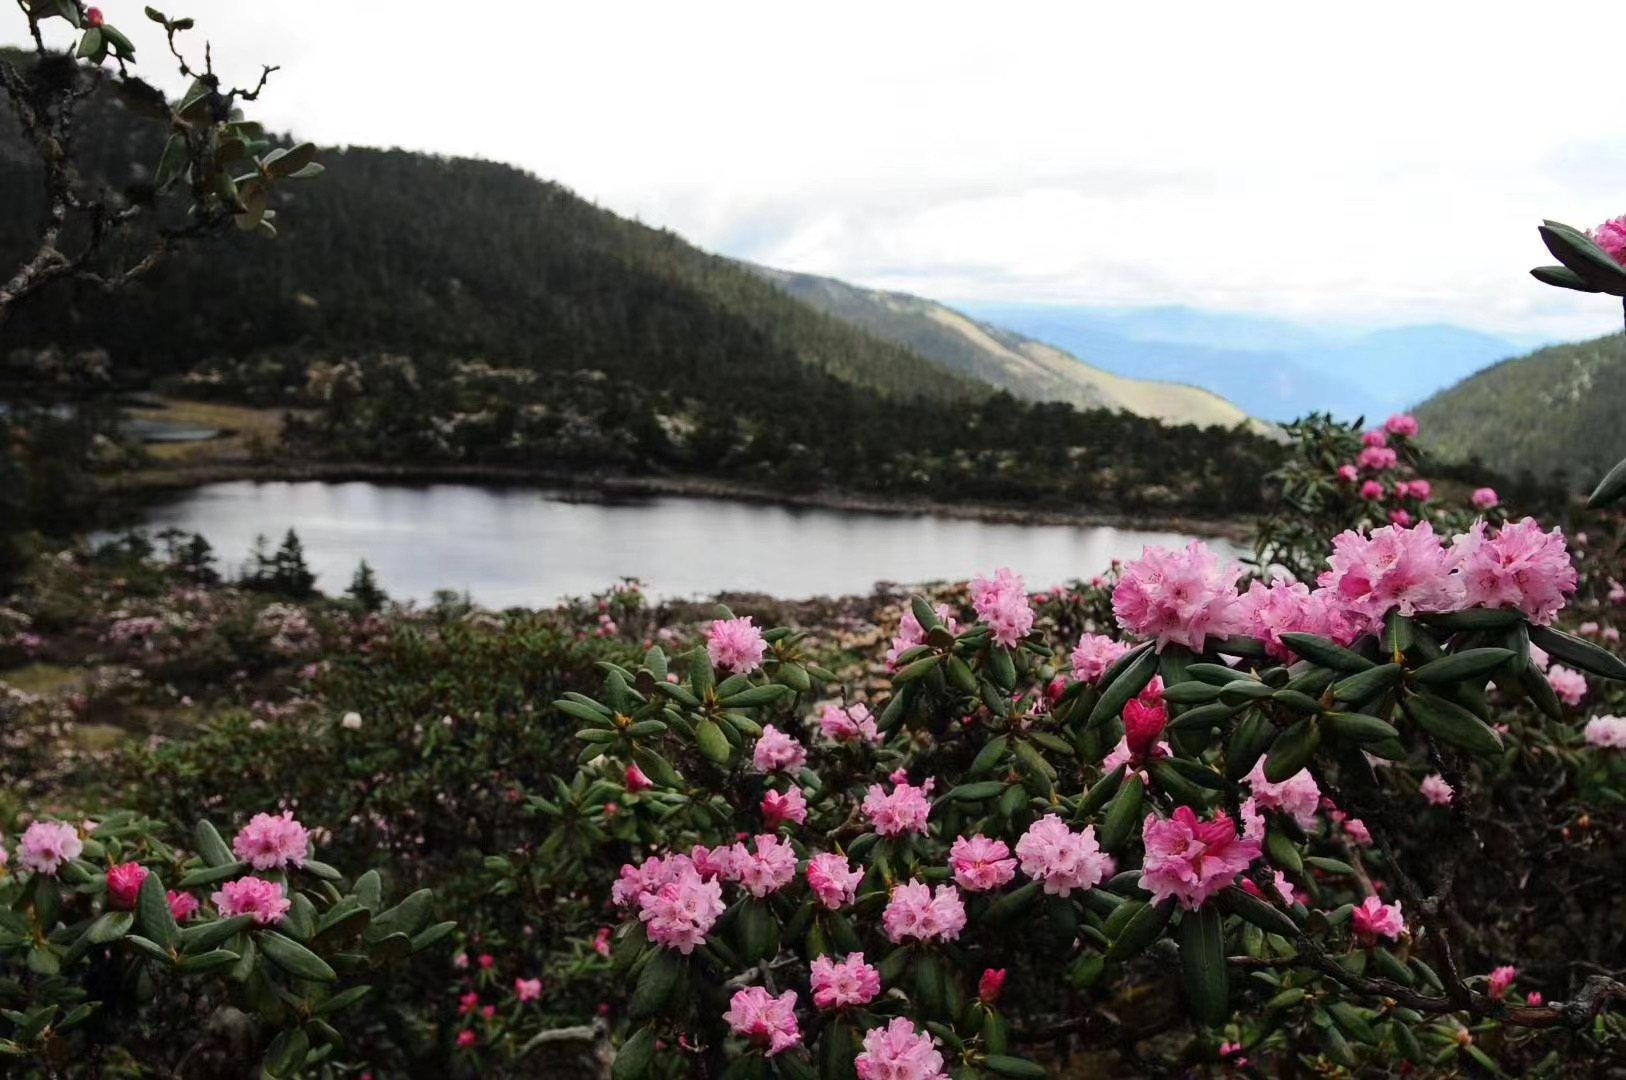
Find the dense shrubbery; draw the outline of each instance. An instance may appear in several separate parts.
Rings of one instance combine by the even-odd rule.
[[[9,765],[57,803],[127,807],[165,821],[203,813],[238,825],[271,808],[324,827],[319,851],[338,866],[379,865],[390,893],[434,887],[437,917],[458,921],[455,949],[428,950],[331,1023],[344,1044],[333,1059],[365,1063],[379,1075],[554,1076],[643,1076],[848,1075],[904,1048],[958,1076],[1018,1076],[1085,1067],[1131,1073],[1313,1070],[1576,1073],[1619,1054],[1624,1036],[1609,976],[1626,964],[1625,912],[1610,881],[1625,850],[1626,733],[1618,720],[1613,613],[1625,599],[1615,517],[1599,515],[1563,542],[1526,524],[1503,524],[1492,492],[1450,507],[1416,476],[1405,422],[1382,439],[1321,420],[1306,425],[1280,476],[1287,503],[1259,532],[1263,558],[1314,583],[1339,532],[1329,584],[1239,583],[1200,551],[1163,553],[1071,586],[1030,594],[1009,577],[938,590],[910,606],[889,599],[772,613],[792,624],[762,635],[727,612],[710,635],[692,612],[647,607],[634,587],[544,613],[389,608],[369,616],[356,601],[300,600],[198,582],[199,558],[177,540],[167,566],[125,552],[39,563],[0,631],[8,661],[80,662],[101,676],[6,710],[13,725],[39,735]],[[152,733],[115,750],[60,752],[89,717]],[[1542,624],[1557,605],[1571,635]],[[1118,640],[1126,625],[1157,646]]]

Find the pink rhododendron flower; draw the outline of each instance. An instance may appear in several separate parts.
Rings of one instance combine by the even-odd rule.
[[[1342,826],[1346,833],[1360,846],[1372,846],[1373,838],[1362,820],[1358,818],[1347,818],[1342,822]]]
[[[1189,806],[1179,806],[1171,819],[1161,819],[1154,813],[1147,816],[1143,825],[1144,858],[1140,885],[1152,893],[1154,904],[1173,896],[1188,910],[1196,910],[1213,894],[1229,885],[1262,853],[1259,842],[1239,837],[1234,824],[1223,812],[1210,822],[1200,822]]]
[[[1410,483],[1408,491],[1411,498],[1422,502],[1428,501],[1432,494],[1432,488],[1429,481],[1422,479],[1416,479]]]
[[[866,705],[859,703],[844,709],[833,704],[825,706],[820,715],[820,730],[826,738],[838,743],[856,743],[862,741],[878,744],[882,739],[873,716]]]
[[[754,853],[735,856],[734,865],[740,884],[758,899],[768,896],[793,880],[796,872],[797,860],[794,849],[777,835],[761,834],[754,838]]]
[[[197,898],[190,893],[168,890],[166,896],[167,902],[173,916],[178,923],[183,923],[190,919],[199,909],[201,905]]]
[[[648,789],[654,786],[652,782],[636,764],[628,767],[625,776],[625,786],[630,793],[637,793]]]
[[[694,864],[689,857],[675,854],[668,857],[650,856],[637,866],[630,864],[623,865],[619,872],[618,879],[612,887],[612,901],[618,906],[626,908],[638,907],[642,895],[656,891],[664,884],[675,881],[685,867],[693,868]]]
[[[612,930],[607,927],[601,927],[595,937],[593,945],[594,950],[600,957],[607,958],[611,955]]]
[[[1376,471],[1382,471],[1394,468],[1398,463],[1398,456],[1395,450],[1386,446],[1366,446],[1357,457],[1357,463],[1361,468]]]
[[[310,834],[294,817],[292,811],[284,811],[279,817],[264,813],[257,814],[239,832],[233,840],[233,853],[240,859],[246,861],[256,870],[284,869],[303,866],[311,847]]]
[[[775,998],[765,988],[752,986],[736,992],[724,1017],[733,1032],[765,1051],[766,1057],[773,1057],[800,1044],[801,1037],[795,1012],[797,997],[795,991],[789,990]]]
[[[1584,675],[1561,665],[1552,664],[1546,672],[1546,677],[1557,698],[1571,706],[1578,706],[1589,689]]]
[[[943,1069],[944,1059],[936,1047],[936,1041],[930,1034],[918,1031],[908,1018],[896,1017],[884,1028],[875,1028],[865,1032],[862,1052],[857,1055],[854,1063],[859,1080],[949,1080]]]
[[[134,909],[141,887],[150,872],[139,863],[118,863],[108,869],[106,880],[109,904],[114,907],[129,910]]]
[[[1610,715],[1594,717],[1585,725],[1584,734],[1586,743],[1591,746],[1601,748],[1626,749],[1626,718]]]
[[[907,610],[901,618],[899,632],[894,638],[892,645],[886,656],[889,667],[896,667],[902,654],[915,647],[925,643],[927,634],[912,612]],[[938,619],[951,634],[957,634],[960,628],[948,604],[938,604],[932,608]]]
[[[1581,636],[1593,636],[1597,634],[1599,630],[1599,624],[1595,621],[1589,620],[1581,623],[1577,628],[1576,633]]]
[[[1449,572],[1448,555],[1427,521],[1410,529],[1385,526],[1366,536],[1349,530],[1334,538],[1329,570],[1321,574],[1318,582],[1323,589],[1333,589],[1345,611],[1364,618],[1366,630],[1378,632],[1388,612],[1398,609],[1402,615],[1455,610],[1459,593]]]
[[[1363,447],[1368,448],[1377,448],[1386,447],[1388,443],[1387,435],[1382,431],[1375,431],[1369,431],[1364,433],[1362,439]]]
[[[258,925],[272,925],[281,920],[291,908],[291,901],[286,897],[283,885],[257,877],[247,877],[223,884],[221,890],[212,894],[211,899],[223,920],[250,914]]]
[[[1277,810],[1292,816],[1301,828],[1308,830],[1314,828],[1321,798],[1319,787],[1307,768],[1279,783],[1272,783],[1265,778],[1266,757],[1261,757],[1246,779],[1258,808],[1265,810]]]
[[[1070,657],[1075,678],[1084,683],[1093,684],[1132,647],[1105,635],[1086,633],[1080,639]]]
[[[1352,913],[1355,932],[1362,941],[1368,944],[1375,943],[1380,937],[1398,941],[1405,929],[1400,902],[1386,905],[1376,896],[1368,896]]]
[[[1167,708],[1161,701],[1149,702],[1137,697],[1126,704],[1122,714],[1125,726],[1124,742],[1134,760],[1142,760],[1152,754],[1159,743],[1168,723]]]
[[[1057,814],[1048,814],[1031,825],[1018,842],[1016,849],[1024,875],[1044,883],[1044,892],[1065,897],[1074,889],[1086,890],[1095,886],[1114,870],[1113,858],[1100,850],[1093,824],[1080,832],[1071,830]]]
[[[1385,423],[1384,429],[1388,434],[1401,437],[1412,438],[1418,434],[1419,426],[1415,417],[1409,414],[1398,414],[1390,417]]]
[[[1586,235],[1607,254],[1618,263],[1626,266],[1626,215],[1605,222],[1587,231]]]
[[[456,1038],[456,1044],[459,1049],[469,1049],[476,1045],[478,1041],[478,1035],[472,1029],[464,1029],[459,1032]]]
[[[1412,517],[1409,512],[1403,509],[1394,509],[1389,512],[1387,516],[1391,524],[1403,528],[1409,527],[1412,523]]]
[[[646,924],[649,938],[660,945],[687,955],[702,943],[717,919],[725,909],[721,896],[721,883],[716,880],[705,881],[690,863],[682,865],[675,879],[660,886],[657,891],[644,893],[638,897],[640,920]]]
[[[1378,501],[1384,497],[1385,490],[1383,484],[1376,480],[1367,480],[1361,484],[1360,494],[1363,499],[1370,501]]]
[[[481,1005],[479,992],[472,991],[460,996],[459,1001],[458,1013],[459,1017],[472,1015],[478,1011]]]
[[[889,939],[896,945],[910,938],[921,941],[957,939],[966,922],[966,911],[957,889],[952,885],[939,885],[935,889],[917,880],[894,886],[888,905],[883,913],[883,927]]]
[[[66,822],[37,821],[28,826],[18,844],[17,853],[20,865],[24,868],[46,876],[56,876],[62,864],[77,858],[83,850],[83,843],[74,827]]]
[[[839,853],[824,853],[813,856],[809,862],[806,874],[810,889],[820,902],[828,909],[835,910],[856,900],[856,890],[864,875],[862,870],[851,869],[846,858]]]
[[[766,823],[770,829],[775,829],[787,822],[800,825],[805,822],[807,815],[807,807],[805,797],[801,789],[793,787],[788,792],[781,794],[771,790],[765,794],[762,804],[762,812]]]
[[[1283,577],[1267,585],[1258,581],[1253,582],[1239,600],[1240,632],[1265,642],[1271,654],[1278,659],[1287,660],[1293,655],[1280,638],[1281,633],[1316,633],[1319,608],[1306,585]]]
[[[910,784],[906,780],[897,782],[892,793],[887,794],[881,784],[871,784],[862,805],[862,811],[874,826],[877,833],[888,836],[899,835],[908,832],[926,834],[931,806],[924,789]]]
[[[810,979],[814,1004],[817,1008],[826,1010],[867,1005],[880,995],[881,981],[878,969],[866,962],[863,952],[854,952],[838,962],[826,955],[815,958],[811,963]]]
[[[1535,624],[1547,626],[1577,588],[1577,574],[1569,558],[1563,534],[1557,527],[1545,533],[1534,519],[1504,524],[1494,537],[1487,537],[1487,523],[1477,520],[1468,532],[1455,537],[1450,553],[1450,565],[1461,580],[1463,605],[1492,608],[1507,607],[1519,609]]]
[[[1006,884],[1015,876],[1016,862],[1004,841],[982,835],[958,836],[951,847],[950,862],[955,880],[962,888],[970,892],[985,892]]]
[[[1341,483],[1350,484],[1354,483],[1358,478],[1358,471],[1356,466],[1351,463],[1347,463],[1338,467],[1336,471],[1337,478]]]
[[[540,979],[530,979],[516,978],[514,985],[515,996],[520,1003],[530,1003],[540,999],[542,991],[542,983]]]
[[[1423,779],[1420,784],[1420,792],[1430,804],[1443,807],[1450,805],[1453,800],[1454,792],[1451,786],[1438,774],[1430,774]]]
[[[1112,596],[1113,611],[1120,627],[1132,634],[1156,640],[1160,651],[1170,643],[1183,645],[1198,653],[1204,651],[1209,636],[1224,637],[1240,632],[1241,622],[1236,584],[1242,569],[1234,564],[1222,564],[1218,556],[1201,541],[1194,541],[1183,551],[1146,547],[1141,558],[1126,565]]]
[[[1243,827],[1241,834],[1243,839],[1262,843],[1266,833],[1266,822],[1255,798],[1250,796],[1239,804],[1239,814]]]
[[[805,748],[795,738],[778,730],[772,723],[764,726],[762,733],[755,746],[753,753],[753,767],[762,772],[793,771],[805,768],[807,757]]]
[[[1408,497],[1411,493],[1411,486],[1408,482],[1402,481],[1396,483],[1394,487],[1394,497],[1398,500],[1402,500]]]
[[[1487,993],[1494,1000],[1499,1001],[1504,999],[1517,977],[1517,971],[1515,967],[1508,965],[1496,967],[1489,976],[1487,982]]]
[[[992,629],[995,642],[1005,648],[1012,648],[1032,629],[1034,618],[1022,577],[1006,569],[1000,569],[991,581],[980,576],[971,583],[973,605],[980,620]]]
[[[1498,494],[1494,489],[1487,487],[1482,487],[1473,491],[1470,500],[1475,509],[1486,510],[1496,507],[1500,502]]]
[[[1132,752],[1128,744],[1127,737],[1123,737],[1104,758],[1101,765],[1103,774],[1110,774],[1121,765],[1131,766],[1131,771],[1138,772],[1144,782],[1148,779],[1148,774],[1137,766],[1172,757],[1172,752],[1167,741],[1159,741],[1154,745],[1149,753],[1138,758]]]
[[[1002,995],[1008,973],[1006,969],[985,969],[979,978],[978,987],[978,1000],[985,1005],[996,1005]]]
[[[708,636],[707,651],[713,667],[735,673],[747,673],[760,667],[767,647],[760,629],[755,626],[751,616],[713,621]]]

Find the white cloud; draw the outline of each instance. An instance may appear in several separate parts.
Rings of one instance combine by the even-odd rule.
[[[1512,334],[1577,336],[1611,330],[1619,315],[1609,301],[1540,288],[1525,272],[1546,259],[1533,227],[1544,216],[1587,225],[1626,209],[1626,135],[1618,135],[1618,74],[1594,43],[1621,39],[1626,10],[1613,0],[1522,5],[1447,0],[1353,4],[1160,2],[715,3],[366,0],[164,1],[198,20],[226,73],[248,81],[262,60],[283,65],[256,113],[319,142],[399,146],[515,162],[613,208],[733,255],[954,300],[1185,304],[1338,322],[1449,321]],[[158,31],[122,0],[106,0],[106,14],[135,38],[146,70],[168,74]],[[15,16],[0,16],[0,34],[18,40]]]

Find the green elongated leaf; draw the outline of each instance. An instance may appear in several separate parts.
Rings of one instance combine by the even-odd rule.
[[[297,978],[317,982],[330,982],[336,980],[337,975],[328,963],[304,946],[275,930],[265,930],[259,934],[258,943],[261,951],[276,965]]]
[[[595,728],[608,734],[612,734],[613,717],[604,715],[601,711],[576,701],[564,700],[556,700],[553,704],[558,710],[576,719],[595,725]]]
[[[1271,862],[1294,873],[1302,873],[1303,867],[1302,856],[1297,846],[1284,834],[1278,829],[1273,827],[1267,830],[1265,850]]]
[[[104,36],[101,28],[91,27],[82,37],[75,56],[81,59],[91,57],[104,48]]]
[[[726,764],[729,759],[732,749],[723,732],[714,721],[704,716],[696,725],[696,742],[702,754],[709,760],[717,764]]]
[[[644,1019],[657,1015],[663,1010],[682,977],[683,965],[680,956],[671,950],[660,948],[655,950],[639,974],[629,1005],[629,1016],[633,1019]]]
[[[1452,613],[1430,614],[1422,617],[1431,625],[1451,630],[1497,630],[1506,629],[1524,620],[1523,614],[1516,609],[1500,608],[1493,609],[1475,608]]]
[[[360,985],[345,990],[328,998],[314,1007],[311,1015],[320,1016],[328,1016],[358,1002],[372,992],[372,987],[367,985]]]
[[[303,168],[314,160],[317,149],[313,143],[305,142],[288,149],[276,149],[267,154],[260,162],[261,167],[273,175],[280,177],[287,177]]]
[[[120,58],[127,60],[134,59],[134,47],[127,37],[111,25],[104,24],[101,28],[102,36],[106,45],[111,47]]]
[[[376,915],[373,919],[365,935],[365,939],[371,944],[396,933],[414,934],[428,917],[434,894],[431,889],[421,889],[411,894],[396,905]]]
[[[338,882],[343,880],[343,874],[336,868],[327,863],[312,859],[306,859],[300,869],[323,881]]]
[[[1275,691],[1271,698],[1277,703],[1302,714],[1313,715],[1319,714],[1322,710],[1321,704],[1316,698],[1297,690],[1284,687]]]
[[[1283,1010],[1295,1007],[1303,1002],[1307,996],[1307,991],[1302,988],[1290,988],[1279,993],[1267,1002],[1265,1008],[1269,1011]]]
[[[1409,986],[1414,984],[1416,980],[1415,973],[1385,949],[1375,947],[1367,950],[1369,962],[1385,976],[1403,985]]]
[[[1589,508],[1600,508],[1618,501],[1626,492],[1626,458],[1615,464],[1589,496],[1588,503]]]
[[[999,796],[1003,791],[1006,784],[1002,781],[979,781],[960,785],[950,791],[949,796],[956,801],[972,803]]]
[[[777,678],[789,689],[795,692],[805,693],[811,690],[811,680],[805,667],[795,662],[785,662],[780,665],[775,673]]]
[[[1553,657],[1595,676],[1619,681],[1626,680],[1626,663],[1612,653],[1590,642],[1550,627],[1531,625],[1529,632],[1531,642],[1545,650]]]
[[[135,920],[134,914],[127,911],[103,912],[86,930],[86,936],[92,944],[108,944],[125,936],[130,930]]]
[[[1103,850],[1114,851],[1123,845],[1137,826],[1141,824],[1144,783],[1138,774],[1128,775],[1108,805],[1100,831],[1100,843]]]
[[[1014,890],[998,897],[989,907],[984,916],[992,926],[1000,926],[1009,924],[1025,913],[1037,898],[1042,884],[1037,881],[1030,881]]]
[[[239,961],[241,955],[229,950],[218,949],[191,955],[183,955],[176,966],[181,973],[191,975],[202,974],[231,966]]]
[[[923,597],[917,594],[910,597],[912,612],[922,631],[928,633],[933,629],[939,627],[942,623],[932,605]]]
[[[1405,673],[1401,665],[1390,663],[1355,674],[1334,684],[1331,689],[1335,702],[1357,703],[1373,697],[1395,685]]]
[[[1306,856],[1303,861],[1308,865],[1332,874],[1343,876],[1352,876],[1355,872],[1350,865],[1342,861],[1320,856]]]
[[[457,926],[456,921],[445,921],[429,927],[410,938],[410,951],[414,954],[435,946],[448,939]]]
[[[1374,666],[1373,662],[1360,654],[1313,634],[1297,633],[1282,633],[1281,640],[1297,655],[1313,663],[1339,671],[1354,673],[1368,670]]]
[[[1327,712],[1321,715],[1321,726],[1334,736],[1362,743],[1375,742],[1398,737],[1398,731],[1390,724],[1376,717],[1358,713]]]
[[[968,776],[982,776],[995,768],[1004,757],[1009,741],[1008,735],[999,735],[988,741],[978,752],[968,770]]]
[[[1228,744],[1225,771],[1226,778],[1237,783],[1251,772],[1254,765],[1269,748],[1277,737],[1277,730],[1269,720],[1256,710],[1249,710],[1237,725]]]
[[[1530,272],[1531,276],[1546,284],[1588,293],[1597,293],[1602,291],[1589,284],[1576,273],[1561,265],[1534,267]],[[1600,503],[1588,503],[1593,506],[1604,505]]]
[[[1406,708],[1408,713],[1424,731],[1454,746],[1475,754],[1492,755],[1499,753],[1502,748],[1500,737],[1487,725],[1470,711],[1446,699],[1427,693],[1419,693],[1407,699]]]
[[[1189,705],[1201,705],[1216,701],[1220,695],[1220,688],[1210,683],[1198,680],[1194,680],[1166,687],[1163,694],[1164,700],[1172,704]]]
[[[1223,790],[1226,786],[1223,777],[1210,766],[1200,761],[1186,758],[1169,758],[1158,763],[1177,773],[1188,783],[1213,791]]]
[[[1460,682],[1476,676],[1482,677],[1492,670],[1505,664],[1515,656],[1510,650],[1499,648],[1474,648],[1447,655],[1418,667],[1412,674],[1413,681],[1423,685],[1435,685]]]
[[[122,940],[137,950],[156,960],[168,964],[173,960],[168,952],[154,942],[140,935],[132,933],[127,933]]]
[[[237,865],[236,857],[215,828],[206,818],[197,823],[194,832],[198,853],[209,866],[216,867],[233,866]]]
[[[927,1015],[940,1017],[946,1015],[945,996],[945,978],[941,959],[935,951],[923,950],[914,955],[909,970],[912,986],[912,1001]]]
[[[747,964],[753,964],[771,956],[777,949],[778,925],[767,905],[763,902],[747,898],[738,909],[736,920],[741,955]]]
[[[1225,705],[1239,706],[1255,701],[1271,698],[1275,692],[1273,688],[1261,682],[1250,679],[1238,679],[1218,689],[1220,699]]]
[[[963,693],[970,695],[975,695],[980,691],[977,680],[971,669],[964,659],[957,655],[950,654],[947,661],[946,671],[950,682]]]
[[[1003,1054],[988,1054],[983,1057],[981,1064],[987,1070],[998,1075],[1029,1080],[1043,1080],[1050,1075],[1045,1068],[1030,1060]]]
[[[1222,1025],[1229,1017],[1229,992],[1222,919],[1220,913],[1208,904],[1195,911],[1183,912],[1180,929],[1180,950],[1183,988],[1193,1018],[1210,1027]]]
[[[1290,939],[1298,933],[1298,927],[1288,915],[1264,900],[1251,894],[1234,884],[1221,891],[1217,899],[1223,910],[1236,915],[1267,932],[1277,934]]]
[[[1016,673],[1011,651],[997,646],[990,651],[990,667],[993,681],[1000,689],[1009,692],[1015,687]]]
[[[1127,703],[1141,693],[1157,672],[1158,656],[1148,648],[1142,651],[1106,686],[1086,722],[1086,728],[1095,728],[1120,715]]]
[[[1548,249],[1563,265],[1588,284],[1600,291],[1612,295],[1626,295],[1626,272],[1598,246],[1578,230],[1558,223],[1546,223],[1537,228]]]
[[[646,746],[634,746],[633,753],[634,761],[647,776],[659,786],[671,788],[683,788],[683,778],[665,758]]]
[[[1264,776],[1272,783],[1280,783],[1295,775],[1309,764],[1320,745],[1320,726],[1315,718],[1307,718],[1282,731],[1272,743],[1265,761]]]
[[[1138,954],[1157,940],[1174,913],[1176,902],[1172,897],[1159,904],[1154,904],[1131,901],[1123,906],[1130,909],[1121,929],[1114,937],[1107,951],[1107,960],[1120,961]]]
[[[243,875],[249,868],[249,863],[242,861],[219,865],[194,870],[184,875],[177,884],[178,889],[189,889],[214,884]]]
[[[1098,780],[1081,798],[1074,816],[1075,820],[1082,820],[1096,813],[1117,791],[1127,772],[1127,765],[1121,763],[1114,771]]]
[[[138,891],[136,911],[142,934],[167,949],[176,947],[180,940],[180,929],[169,906],[164,886],[157,873],[149,872]]]
[[[1056,771],[1031,743],[1025,740],[1018,740],[1014,745],[1014,752],[1018,762],[1024,771],[1030,775],[1044,778],[1046,785],[1056,777]]]
[[[1223,687],[1241,678],[1249,677],[1246,672],[1221,664],[1199,662],[1188,665],[1186,670],[1188,675],[1218,687]]]
[[[267,1050],[264,1065],[265,1071],[274,1077],[290,1077],[305,1063],[310,1050],[309,1036],[302,1027],[280,1032]]]
[[[1214,727],[1222,724],[1239,711],[1239,707],[1216,701],[1210,704],[1197,706],[1184,711],[1169,722],[1168,727],[1169,731],[1205,732]]]
[[[1378,1039],[1369,1020],[1362,1011],[1347,1002],[1333,1001],[1325,1005],[1326,1010],[1338,1025],[1348,1036],[1368,1045],[1377,1045]]]
[[[252,915],[245,915],[227,919],[219,919],[190,925],[179,930],[178,941],[182,952],[193,955],[210,950],[251,926],[256,921]]]
[[[1270,655],[1267,643],[1255,638],[1246,636],[1233,636],[1219,639],[1210,639],[1208,643],[1209,650],[1225,655],[1257,660],[1268,660]]]

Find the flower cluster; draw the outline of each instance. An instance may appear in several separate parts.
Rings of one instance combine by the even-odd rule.
[[[890,900],[883,913],[883,927],[889,939],[896,944],[909,939],[923,941],[956,939],[966,924],[966,911],[955,885],[940,885],[935,889],[917,880],[894,887]]]
[[[1184,907],[1196,911],[1210,896],[1233,883],[1262,852],[1258,841],[1237,836],[1235,824],[1223,812],[1210,822],[1200,822],[1191,807],[1179,806],[1171,819],[1161,819],[1155,814],[1148,815],[1143,826],[1144,859],[1140,884],[1151,893],[1156,904],[1174,896]]]
[[[876,832],[884,836],[900,835],[906,833],[926,833],[931,806],[928,796],[929,788],[912,786],[906,780],[897,783],[890,794],[879,784],[871,785],[862,804],[862,811],[873,825]]]
[[[895,668],[898,664],[901,656],[909,650],[925,643],[927,634],[912,611],[906,611],[901,619],[898,633],[893,639],[892,644],[886,655],[888,665]],[[937,618],[950,633],[957,633],[961,629],[948,604],[938,604],[933,609]]]
[[[718,669],[739,673],[749,673],[761,666],[767,646],[760,629],[756,627],[751,617],[747,617],[713,621],[708,635],[707,650],[710,661]]]
[[[734,994],[724,1018],[732,1031],[764,1050],[766,1056],[773,1057],[800,1044],[801,1038],[795,1011],[797,997],[795,991],[786,991],[777,998],[761,987],[747,987]]]
[[[1071,661],[1074,677],[1082,683],[1095,684],[1108,669],[1131,648],[1128,644],[1101,634],[1085,633],[1081,638],[1071,654]]]
[[[1002,567],[991,580],[980,576],[971,582],[971,592],[973,606],[980,621],[992,629],[995,642],[1003,647],[1012,648],[1031,631],[1034,619],[1023,578]]]
[[[1112,595],[1112,609],[1121,628],[1130,633],[1157,641],[1160,650],[1170,644],[1179,644],[1202,653],[1210,636],[1226,637],[1241,631],[1236,584],[1242,568],[1224,562],[1201,541],[1194,541],[1181,552],[1162,548],[1146,548],[1141,559],[1127,565]]]
[[[294,817],[292,811],[284,811],[279,817],[264,813],[256,814],[233,840],[233,853],[257,870],[280,870],[303,866],[311,847],[310,834]]]
[[[881,987],[880,971],[865,961],[864,953],[853,953],[838,962],[827,956],[816,957],[811,964],[811,986],[814,1003],[820,1009],[828,1010],[867,1005],[879,995]]]
[[[854,1063],[859,1080],[949,1080],[943,1069],[944,1060],[935,1040],[930,1034],[918,1031],[907,1018],[897,1017],[884,1028],[872,1029],[865,1034],[862,1052],[857,1055]]]
[[[18,855],[21,867],[48,876],[55,876],[63,864],[77,858],[83,850],[83,843],[73,825],[62,822],[37,821],[28,826],[19,842]]]
[[[279,922],[291,908],[291,901],[285,894],[284,887],[279,883],[256,877],[247,877],[225,883],[220,890],[211,895],[211,899],[222,918],[232,918],[245,915],[252,916],[256,924],[266,926]]]
[[[825,706],[820,714],[820,729],[825,738],[837,743],[853,743],[866,742],[878,745],[882,740],[875,719],[865,704],[858,703],[845,708],[833,704]]]
[[[1024,874],[1043,883],[1045,893],[1066,897],[1075,889],[1082,890],[1093,888],[1114,871],[1114,859],[1101,851],[1096,839],[1094,826],[1087,826],[1081,831],[1072,831],[1057,814],[1048,814],[1028,828],[1015,848]]]
[[[956,883],[968,892],[987,892],[1010,882],[1014,877],[1016,865],[1009,848],[1003,841],[980,835],[956,837],[950,851],[950,864]]]

